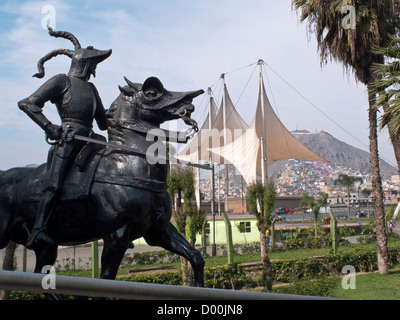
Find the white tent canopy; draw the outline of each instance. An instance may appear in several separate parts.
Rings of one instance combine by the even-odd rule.
[[[209,149],[213,148],[224,147],[226,138],[227,144],[229,144],[234,141],[235,137],[242,135],[249,127],[241,117],[235,108],[228,93],[226,85],[224,83],[222,103],[220,109],[217,109],[214,99],[210,96],[210,111],[203,125],[198,133],[182,151],[178,155],[178,159],[197,163],[198,160],[204,160],[209,161],[211,157],[211,153]],[[225,163],[224,158],[217,155],[216,158],[214,154],[214,162],[221,164]],[[211,114],[211,123],[210,120],[210,112]]]
[[[212,97],[210,97],[209,112],[202,126],[199,131],[196,135],[186,146],[182,151],[178,153],[177,158],[186,161],[193,163],[198,163],[199,160],[204,160],[209,161],[212,153],[208,150],[209,146],[210,128],[213,124],[216,118],[218,111],[218,109],[214,100]]]
[[[319,161],[326,161],[301,143],[286,129],[273,110],[266,94],[262,76],[262,60],[260,60],[260,81],[257,108],[252,122],[249,127],[236,110],[229,96],[225,82],[223,86],[223,94],[221,106],[213,119],[216,109],[214,100],[210,97],[210,110],[207,119],[211,116],[214,121],[207,120],[197,135],[183,151],[178,154],[178,159],[194,162],[201,160],[210,160],[210,151],[213,155],[213,162],[221,164],[225,163],[234,165],[248,183],[261,177],[263,182],[267,175],[267,165],[281,159],[301,159]]]
[[[271,106],[262,83],[260,83],[258,103],[254,118],[248,129],[242,136],[238,137],[229,144],[218,148],[212,148],[211,152],[227,159],[240,171],[247,183],[255,181],[257,177],[262,177],[263,173],[261,145],[264,134],[262,129],[265,128],[266,151],[264,156],[267,166],[275,161],[285,159],[303,159],[319,161],[327,161],[322,158],[306,147],[293,136],[285,127],[281,122],[273,110]]]

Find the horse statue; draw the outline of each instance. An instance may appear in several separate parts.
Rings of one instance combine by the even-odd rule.
[[[204,92],[202,90],[189,92],[174,92],[166,90],[158,78],[150,77],[142,84],[133,83],[125,78],[128,85],[119,86],[121,92],[107,112],[108,129],[108,142],[97,135],[89,141],[75,161],[66,178],[59,198],[48,222],[48,231],[55,242],[35,251],[36,261],[34,272],[40,273],[44,265],[52,265],[56,262],[58,245],[67,246],[83,244],[103,238],[104,245],[101,257],[101,279],[115,279],[120,263],[126,251],[133,240],[143,237],[150,246],[158,246],[188,259],[193,268],[196,286],[204,286],[204,261],[199,251],[192,247],[171,223],[171,200],[166,188],[168,165],[162,156],[163,140],[168,140],[179,133],[161,129],[160,125],[166,121],[181,119],[192,128],[184,132],[183,142],[187,141],[194,131],[198,130],[196,122],[189,117],[194,110],[192,99]],[[12,168],[0,174],[0,249],[4,248],[10,241],[25,245],[36,218],[39,202],[42,195],[41,187],[45,178],[46,163],[36,168]],[[73,136],[69,139],[80,139]]]

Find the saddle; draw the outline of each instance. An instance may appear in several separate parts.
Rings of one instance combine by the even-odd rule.
[[[73,165],[65,179],[58,199],[61,201],[85,200],[89,198],[93,183],[96,182],[138,188],[157,193],[166,193],[166,184],[163,182],[143,178],[128,176],[111,175],[105,172],[97,172],[98,165],[106,152],[107,148],[99,144],[88,142],[82,149],[76,158]],[[44,164],[37,168],[37,172],[33,174],[30,183],[29,193],[24,194],[24,202],[37,202],[42,199],[45,182],[47,164]],[[100,135],[94,134],[91,138],[106,141],[106,138]]]
[[[75,159],[74,164],[65,178],[59,199],[64,201],[83,200],[88,199],[98,165],[106,149],[101,145],[88,142],[82,149]],[[43,187],[45,183],[43,179],[36,179],[31,181],[30,186],[31,184],[30,193],[25,194],[24,201],[31,202],[40,201],[43,195]],[[38,172],[33,176],[40,177],[46,177],[46,172],[47,164],[44,164],[37,168]],[[100,140],[106,141],[106,138],[100,135],[94,134],[93,138]]]

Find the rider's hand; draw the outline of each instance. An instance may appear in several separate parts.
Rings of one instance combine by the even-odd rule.
[[[47,125],[45,130],[47,137],[51,140],[58,140],[61,136],[62,132],[62,128],[60,126],[52,124],[48,124],[50,125]]]

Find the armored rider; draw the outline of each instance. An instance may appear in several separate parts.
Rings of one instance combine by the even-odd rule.
[[[95,76],[96,65],[111,56],[111,50],[99,50],[92,47],[82,48],[77,38],[69,32],[61,31],[53,31],[50,27],[48,32],[51,36],[64,38],[70,40],[74,46],[74,50],[64,49],[53,50],[38,61],[38,72],[33,77],[43,78],[44,74],[44,63],[57,55],[66,55],[73,60],[68,75],[60,74],[53,77],[46,82],[32,95],[18,103],[19,108],[23,111],[38,125],[45,131],[46,139],[53,140],[53,146],[49,152],[46,175],[44,181],[43,196],[38,206],[38,212],[35,223],[26,246],[30,249],[40,248],[44,244],[54,244],[54,240],[47,231],[47,224],[51,215],[64,180],[76,157],[86,143],[73,139],[74,134],[89,136],[93,133],[92,128],[94,118],[101,130],[107,130],[107,122],[106,113],[98,93],[94,85],[88,81],[91,75]],[[61,121],[61,126],[54,124],[48,120],[42,112],[44,104],[49,101],[56,105]]]

